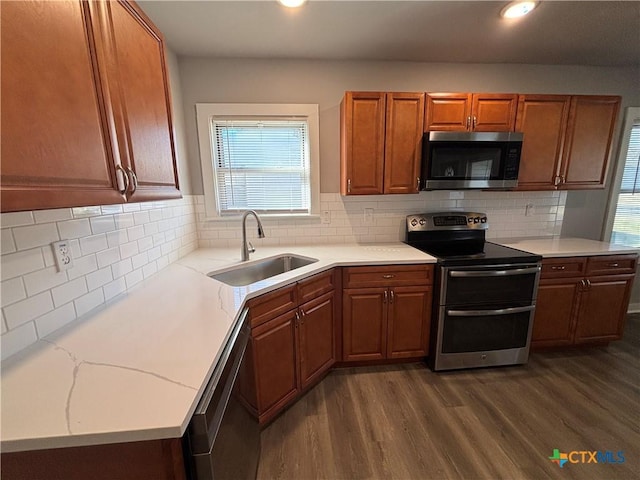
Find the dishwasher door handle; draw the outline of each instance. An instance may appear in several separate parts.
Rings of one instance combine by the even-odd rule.
[[[522,275],[536,273],[540,272],[540,267],[533,267],[512,269],[496,270],[484,270],[486,271],[478,270],[474,271],[454,270],[449,272],[449,277],[484,277],[505,276]]]
[[[447,310],[447,315],[450,316],[464,317],[481,316],[506,315],[527,312],[533,311],[535,309],[535,305],[531,305],[529,306],[498,309],[488,310]]]

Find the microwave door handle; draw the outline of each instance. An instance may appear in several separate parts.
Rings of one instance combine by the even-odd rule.
[[[483,277],[504,276],[523,275],[527,274],[536,273],[540,271],[539,267],[531,267],[529,268],[523,268],[503,270],[472,271],[458,271],[454,270],[449,272],[449,277]]]
[[[507,315],[520,313],[533,311],[535,309],[535,305],[529,305],[531,306],[509,308],[489,310],[447,310],[447,316],[467,317],[484,316]]]

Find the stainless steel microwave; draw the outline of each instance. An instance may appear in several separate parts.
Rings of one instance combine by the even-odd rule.
[[[518,132],[426,132],[423,139],[422,168],[423,190],[493,189],[505,189],[517,186],[517,182],[523,138],[523,134]]]

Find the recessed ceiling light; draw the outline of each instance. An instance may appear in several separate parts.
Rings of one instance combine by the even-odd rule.
[[[503,18],[516,18],[521,17],[529,13],[537,6],[538,2],[536,1],[514,1],[505,6],[500,13]]]
[[[293,8],[299,7],[303,5],[308,0],[277,0],[280,4],[286,7]]]

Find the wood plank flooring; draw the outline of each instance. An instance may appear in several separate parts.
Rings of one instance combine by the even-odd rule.
[[[422,364],[338,369],[332,372],[319,384],[262,431],[262,453],[257,478],[264,480],[344,479],[349,480],[384,479],[640,479],[640,314],[628,315],[624,339],[608,346],[553,352],[533,353],[527,366],[471,370],[435,374]],[[624,452],[624,463],[566,463],[562,469],[549,459],[555,448],[564,453],[575,451],[599,451]]]

